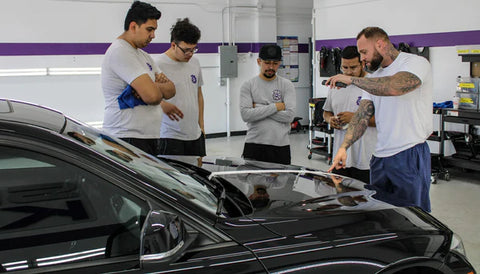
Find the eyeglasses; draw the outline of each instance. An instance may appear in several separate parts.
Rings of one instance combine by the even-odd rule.
[[[190,48],[184,49],[177,44],[176,45],[184,54],[188,54],[191,53],[191,54],[195,53],[199,50],[198,47],[192,48]]]

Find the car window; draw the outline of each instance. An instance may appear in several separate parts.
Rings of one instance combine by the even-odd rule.
[[[69,120],[67,124],[64,136],[78,143],[97,153],[109,158],[138,173],[148,178],[154,183],[168,189],[176,193],[202,209],[214,214],[216,213],[217,203],[217,199],[212,190],[202,182],[195,179],[188,174],[185,174],[157,158],[117,138],[108,135],[93,128]]]
[[[146,202],[105,180],[85,170],[61,160],[38,152],[17,148],[0,146],[0,272],[88,261],[94,261],[114,257],[139,254],[140,242],[140,231],[149,208]]]

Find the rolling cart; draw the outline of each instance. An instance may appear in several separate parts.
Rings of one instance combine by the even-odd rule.
[[[445,166],[452,166],[461,168],[465,170],[480,171],[480,138],[475,127],[480,126],[480,111],[475,110],[457,109],[451,109],[445,108],[437,111],[438,114],[441,114],[439,136],[435,138],[440,140],[439,153],[437,154],[432,153],[435,161],[432,161],[432,183],[436,183],[436,179],[449,181],[451,177]],[[466,129],[462,132],[452,131],[447,131],[445,124],[450,123],[463,124]],[[454,146],[454,154],[447,153],[448,144],[447,140]],[[432,135],[429,139],[431,141]]]
[[[442,130],[443,125],[442,108],[433,108],[433,115],[439,115],[439,124],[438,131],[435,131],[428,137],[427,142],[430,148],[431,154],[431,183],[436,184],[438,179],[449,181],[450,177],[449,171],[444,167],[443,160],[444,155],[443,154],[443,150],[439,147],[443,146],[442,141],[441,134],[446,134]]]
[[[333,140],[333,129],[330,129],[329,125],[323,119],[323,106],[327,97],[321,97],[319,98],[309,98],[309,143],[307,147],[309,151],[308,159],[312,159],[312,154],[316,154],[320,155],[325,156],[328,164],[331,164],[332,160]]]

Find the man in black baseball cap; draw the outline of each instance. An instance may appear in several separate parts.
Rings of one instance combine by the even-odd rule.
[[[259,58],[263,60],[270,60],[281,61],[282,59],[282,52],[280,47],[276,45],[264,45],[261,49],[259,54]]]
[[[291,81],[277,75],[277,71],[280,66],[282,58],[282,51],[280,47],[276,45],[264,45],[260,50],[257,62],[260,68],[260,74],[244,83],[241,88],[240,101],[240,109],[242,118],[247,124],[247,134],[243,154],[244,159],[251,159],[260,161],[290,164],[291,158],[289,139],[290,123],[294,120],[296,103],[295,90]]]

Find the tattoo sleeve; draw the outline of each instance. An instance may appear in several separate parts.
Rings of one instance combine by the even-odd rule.
[[[373,95],[382,96],[399,96],[407,93],[415,89],[421,85],[421,80],[415,75],[409,72],[401,71],[391,76],[371,78],[362,78],[352,77],[352,84],[364,90]]]
[[[374,114],[374,106],[372,101],[368,100],[361,100],[359,107],[355,113],[352,119],[348,128],[343,142],[341,146],[346,149],[358,140],[363,135],[367,128],[370,119]]]

